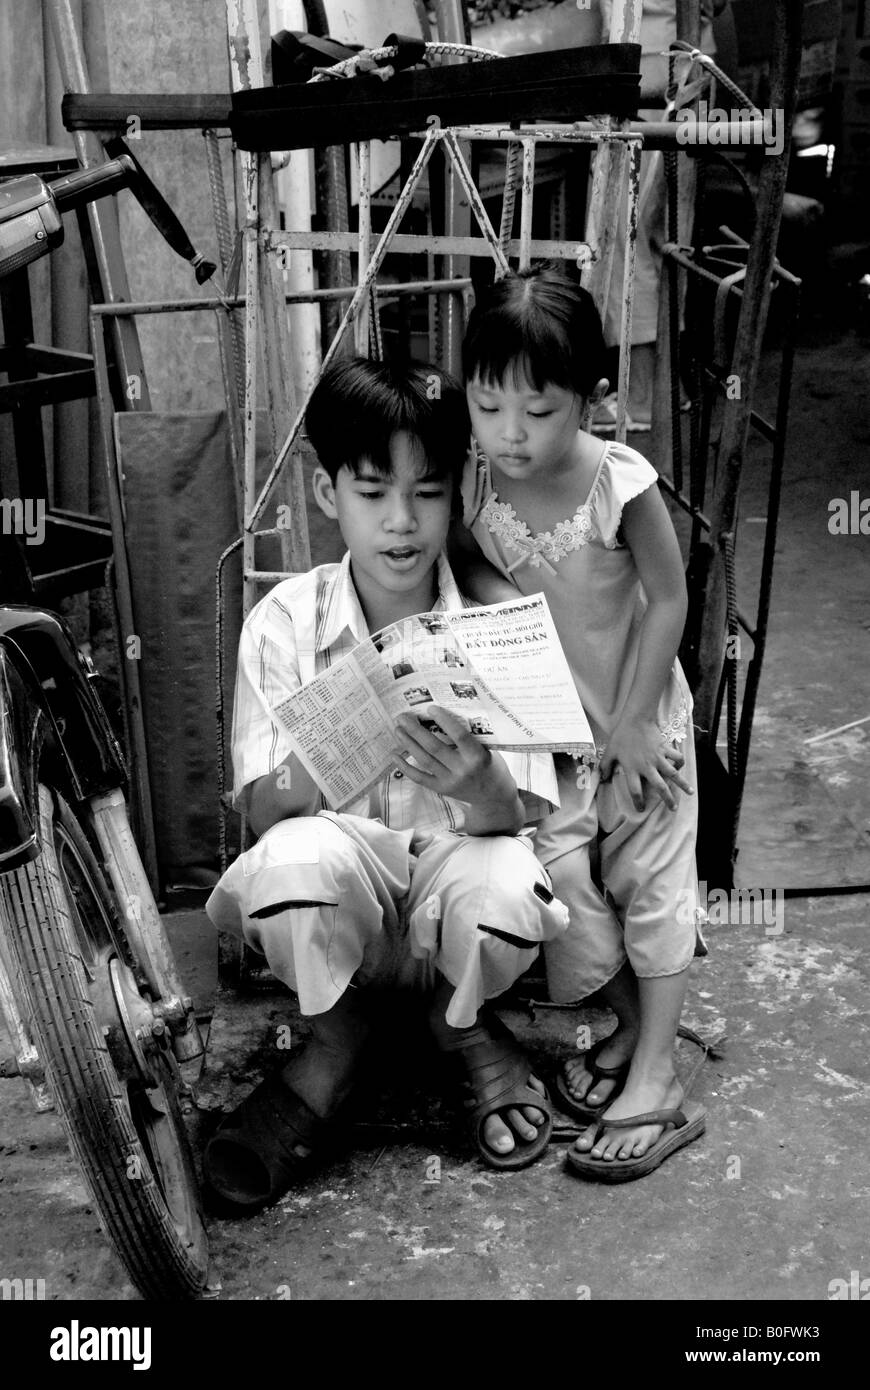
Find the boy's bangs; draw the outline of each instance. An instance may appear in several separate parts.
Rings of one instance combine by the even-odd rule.
[[[380,447],[347,462],[346,466],[356,480],[360,480],[367,473],[382,481],[392,481],[395,471],[391,450],[392,440],[398,432],[408,433],[413,443],[418,483],[451,481],[456,471],[454,464],[437,453],[430,452],[421,438],[400,427]]]
[[[395,436],[404,433],[413,441],[413,457],[423,480],[459,477],[470,440],[470,424],[464,390],[452,377],[434,365],[411,363],[399,368],[360,357],[332,363],[315,388],[305,416],[309,439],[320,462],[334,482],[342,466],[357,478],[367,468],[373,475],[387,480],[395,473],[391,455]]]
[[[378,450],[363,454],[355,458],[349,458],[345,465],[356,481],[360,480],[366,474],[372,475],[379,480],[387,481],[391,480],[394,472],[388,446],[385,453]]]

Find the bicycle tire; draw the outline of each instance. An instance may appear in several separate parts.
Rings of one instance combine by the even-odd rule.
[[[201,1293],[207,1278],[208,1250],[193,1162],[177,1097],[178,1072],[168,1044],[152,1049],[148,1060],[154,1086],[133,1085],[117,1070],[103,996],[97,994],[103,972],[126,970],[132,980],[130,949],[117,925],[122,918],[84,832],[60,793],[39,785],[41,854],[23,867],[0,876],[1,929],[8,937],[22,1015],[26,1018],[72,1150],[94,1202],[103,1229],[140,1293],[152,1301],[190,1300]]]

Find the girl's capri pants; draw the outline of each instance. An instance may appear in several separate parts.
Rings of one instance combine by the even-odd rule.
[[[649,793],[644,811],[635,809],[620,771],[603,783],[595,770],[584,789],[576,786],[576,764],[566,756],[556,755],[561,807],[542,823],[535,835],[535,852],[550,874],[555,894],[569,907],[570,929],[544,947],[549,990],[553,1002],[568,1003],[588,997],[616,975],[627,959],[638,979],[674,975],[687,968],[695,954],[696,924],[701,916],[695,858],[697,823],[697,797],[679,793],[674,813]],[[692,787],[697,785],[692,738],[681,747],[686,759],[682,772]]]
[[[215,926],[241,936],[252,948],[265,955],[271,972],[297,994],[302,1014],[321,1014],[334,1006],[352,981],[355,987],[432,988],[437,971],[455,988],[445,1018],[450,1027],[473,1026],[482,1003],[503,993],[534,961],[540,945],[566,930],[569,912],[554,896],[551,881],[524,837],[476,837],[445,832],[415,845],[412,831],[396,831],[376,821],[323,811],[316,816],[284,820],[272,827],[226,871],[205,906]]]

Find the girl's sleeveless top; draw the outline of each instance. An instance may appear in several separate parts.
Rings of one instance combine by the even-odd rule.
[[[641,454],[623,443],[607,443],[588,497],[579,504],[573,516],[560,522],[552,531],[533,535],[509,503],[500,501],[492,486],[488,459],[472,450],[462,481],[463,517],[486,558],[525,594],[545,593],[576,685],[599,748],[603,746],[617,722],[632,685],[637,659],[640,630],[647,603],[635,562],[620,533],[623,506],[658,481],[656,471]],[[676,661],[658,707],[658,723],[668,743],[685,739],[693,700],[680,665]]]

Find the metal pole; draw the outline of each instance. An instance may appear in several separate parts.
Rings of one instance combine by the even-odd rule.
[[[114,410],[109,390],[106,351],[102,323],[93,315],[90,320],[90,332],[94,362],[98,407],[115,565],[115,583],[121,628],[122,646],[119,655],[131,743],[128,753],[131,768],[141,852],[144,866],[153,891],[159,892],[159,876],[141,686],[137,656],[126,653],[127,642],[136,635],[131,579],[126,548],[126,539],[119,471],[115,450],[113,423]]]
[[[121,246],[116,203],[112,199],[87,205],[86,210],[102,292],[100,296],[103,300],[123,302],[131,297]],[[65,93],[89,93],[91,89],[81,39],[70,0],[45,0]],[[130,320],[118,319],[112,324],[114,345],[126,408],[150,411],[151,405],[136,324]],[[73,142],[80,165],[85,169],[104,162],[104,152],[95,137],[83,131],[73,131]]]
[[[372,232],[371,219],[371,141],[363,141],[358,144],[358,267],[357,284],[362,284],[371,258]],[[355,323],[355,348],[359,355],[368,355],[370,320],[369,304],[363,301]]]
[[[790,137],[801,58],[802,8],[786,0],[777,0],[775,45],[772,70],[772,106],[783,111],[785,139],[782,155],[767,154],[762,162],[756,206],[756,223],[750,248],[731,368],[740,385],[740,399],[726,400],[719,453],[719,467],[711,510],[713,552],[707,581],[699,649],[699,683],[695,696],[695,722],[711,746],[715,745],[715,712],[723,663],[726,602],[724,556],[726,540],[736,524],[741,469],[761,348],[762,329],[765,324],[789,158]]]
[[[533,210],[535,169],[535,141],[533,137],[525,137],[522,142],[523,150],[520,227],[520,244],[519,267],[520,271],[529,269],[531,259],[530,250]]]
[[[630,151],[626,195],[626,235],[624,259],[620,333],[619,374],[617,396],[617,414],[615,432],[616,441],[625,443],[626,435],[626,407],[628,391],[631,353],[627,346],[631,344],[634,284],[636,263],[636,242],[640,185],[641,150],[640,143],[636,142]]]
[[[259,162],[251,158],[245,171],[246,207],[247,211],[245,233],[245,267],[247,291],[245,325],[244,468],[243,609],[246,616],[257,601],[256,583],[249,578],[256,564],[253,509],[256,496],[256,434],[259,332],[259,278],[257,272],[258,248],[258,210]]]
[[[90,314],[100,317],[114,317],[128,315],[146,315],[173,312],[198,312],[204,310],[223,312],[227,309],[245,308],[247,301],[246,296],[238,296],[224,301],[208,298],[175,300],[133,301],[122,304],[99,304],[91,306]],[[411,295],[463,291],[472,284],[469,278],[446,281],[436,280],[409,281],[396,284],[375,285],[371,287],[376,296],[389,299]],[[352,298],[356,290],[356,286],[339,286],[301,291],[286,291],[284,297],[286,303],[312,303]],[[244,390],[244,372],[241,384]]]
[[[252,154],[241,158],[246,199],[247,272],[257,275],[258,312],[254,317],[262,323],[264,382],[264,394],[273,454],[277,450],[295,410],[294,362],[284,301],[283,273],[267,246],[270,230],[279,226],[270,154]],[[256,0],[226,0],[233,90],[249,89],[263,82],[263,69],[259,12]],[[287,570],[304,571],[311,567],[301,459],[295,455],[289,462],[282,499],[288,504],[290,526],[281,532],[282,563]],[[256,399],[245,396],[245,449],[247,474]],[[252,557],[253,535],[245,545],[245,567],[253,569]],[[246,344],[247,366],[246,381],[250,376],[250,362],[258,344]],[[253,284],[247,279],[246,290],[250,302],[254,295]],[[254,522],[246,504],[246,532]],[[250,586],[246,584],[245,605],[253,601]],[[251,323],[250,304],[246,325]]]
[[[627,173],[627,162],[622,143],[606,137],[628,130],[627,122],[607,116],[603,121],[595,155],[585,239],[592,246],[594,261],[582,279],[592,294],[599,312],[603,317],[609,293],[618,215],[623,200]],[[612,43],[638,43],[640,38],[642,0],[619,0],[613,5],[608,41]],[[622,344],[627,351],[631,344]]]
[[[322,362],[321,371],[326,368],[338,352],[349,324],[354,321],[364,300],[375,280],[379,269],[392,241],[394,231],[405,214],[421,175],[440,137],[448,133],[432,127],[429,131],[370,261],[363,278],[357,287]],[[272,488],[301,427],[310,395],[310,391],[295,419],[288,435],[280,449],[267,479],[254,506],[248,524],[253,525],[262,514]]]
[[[461,296],[446,293],[436,301],[442,330],[442,365],[456,376],[460,373],[461,345],[464,329],[464,302]],[[467,236],[471,230],[471,208],[462,198],[457,166],[450,160],[445,169],[445,229],[448,235]],[[461,0],[435,0],[436,27],[439,40],[446,43],[469,43],[470,39],[465,8]],[[441,268],[444,278],[450,279],[469,276],[468,257],[448,253]]]

